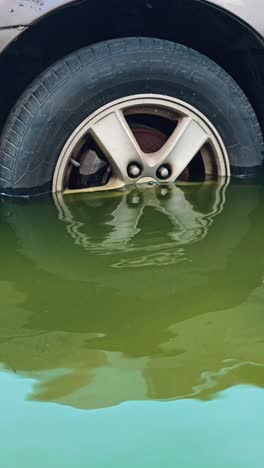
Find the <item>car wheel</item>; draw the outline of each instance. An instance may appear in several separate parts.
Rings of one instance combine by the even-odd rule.
[[[227,177],[231,174],[241,176],[255,173],[262,164],[263,139],[256,116],[248,100],[240,88],[226,72],[208,58],[184,46],[162,40],[146,38],[127,38],[104,42],[77,51],[53,65],[34,81],[17,103],[2,133],[0,153],[0,188],[3,193],[18,195],[40,194],[50,192],[72,192],[117,189],[126,185],[142,183],[171,183],[175,181]]]

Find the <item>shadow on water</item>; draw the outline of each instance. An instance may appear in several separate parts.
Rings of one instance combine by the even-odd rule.
[[[54,200],[1,200],[1,240],[2,244],[0,282],[0,361],[2,369],[36,381],[29,399],[41,401],[50,401],[86,409],[110,406],[128,400],[195,398],[206,400],[215,398],[220,391],[238,384],[248,384],[264,387],[264,359],[263,274],[264,270],[263,237],[264,188],[258,184],[239,185],[224,182],[216,184],[195,184],[169,188],[135,189],[129,192],[71,197],[58,197]]]

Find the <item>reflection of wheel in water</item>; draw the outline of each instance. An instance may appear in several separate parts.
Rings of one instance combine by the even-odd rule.
[[[54,199],[58,212],[58,217],[65,225],[66,230],[76,244],[86,250],[103,254],[115,251],[124,251],[135,250],[137,244],[135,240],[141,231],[140,222],[144,222],[144,213],[146,208],[151,208],[169,220],[170,227],[167,233],[168,243],[173,242],[174,255],[167,260],[171,262],[181,258],[182,252],[181,248],[188,244],[200,241],[205,238],[214,218],[223,210],[225,202],[225,193],[230,180],[221,178],[218,183],[196,183],[178,186],[172,185],[166,186],[150,187],[146,184],[125,192],[116,192],[115,196],[118,202],[107,223],[109,230],[103,240],[97,241],[90,238],[89,231],[83,221],[85,217],[85,208],[94,201],[91,197],[80,196],[78,200],[61,194],[54,194]],[[146,256],[155,264],[155,255],[156,245],[147,246],[149,253],[143,256],[145,260],[142,264],[146,265],[147,261]],[[134,265],[141,266],[140,261]],[[160,251],[160,245],[156,249]],[[101,197],[106,197],[102,193]],[[163,248],[167,246],[164,243]]]
[[[6,247],[1,257],[2,272],[1,291],[2,303],[8,306],[0,309],[0,352],[5,368],[35,383],[29,398],[39,401],[53,401],[59,404],[83,408],[96,408],[118,404],[123,401],[141,399],[214,398],[216,394],[239,383],[263,388],[263,363],[259,361],[263,346],[264,322],[262,318],[264,257],[260,254],[263,241],[263,187],[254,185],[240,187],[234,184],[227,186],[200,184],[187,184],[167,193],[163,188],[134,190],[127,192],[63,197],[57,208],[47,200],[19,200],[5,199],[1,205],[2,234]],[[139,216],[138,232],[127,244],[122,237],[116,237],[119,250],[105,245],[100,255],[100,247],[116,229],[115,211],[127,214],[128,209]],[[166,232],[179,234],[179,242],[171,239],[169,254],[183,247],[190,261],[166,267]],[[150,261],[153,251],[162,256],[161,268],[113,269],[111,264],[139,266]],[[190,220],[180,217],[180,207],[187,203]],[[170,223],[158,224],[150,215],[155,212]],[[159,242],[152,244],[153,225],[159,229]],[[119,215],[119,227],[130,223],[130,218]],[[197,234],[183,235],[181,229],[194,231],[197,220]],[[170,212],[170,200],[177,204],[177,211]],[[179,224],[171,222],[169,216],[177,214]],[[86,250],[79,242],[82,233],[85,240]],[[17,263],[14,272],[14,257]],[[207,236],[199,238],[198,233]]]

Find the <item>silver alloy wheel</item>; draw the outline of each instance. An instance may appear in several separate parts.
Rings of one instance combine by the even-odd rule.
[[[218,132],[205,116],[184,102],[170,97],[159,95],[137,95],[124,98],[111,103],[98,110],[84,121],[80,125],[69,138],[60,155],[56,167],[53,180],[53,192],[72,193],[119,189],[127,185],[149,182],[162,183],[171,183],[175,182],[198,154],[202,157],[205,176],[220,177],[226,177],[230,175],[230,167],[226,149]],[[70,174],[73,168],[80,168],[79,155],[88,138],[92,138],[110,165],[111,173],[107,182],[103,185],[81,188],[69,187]],[[157,116],[175,124],[174,128],[161,148],[153,152],[144,152],[140,146],[128,122],[130,116]]]

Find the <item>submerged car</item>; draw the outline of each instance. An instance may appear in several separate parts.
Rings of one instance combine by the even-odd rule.
[[[1,128],[0,151],[0,193],[23,196],[53,192],[69,193],[116,189],[132,184],[149,183],[165,184],[181,181],[213,179],[232,176],[245,177],[260,173],[263,162],[264,99],[264,6],[262,0],[54,0],[2,0],[0,6],[0,124]]]

